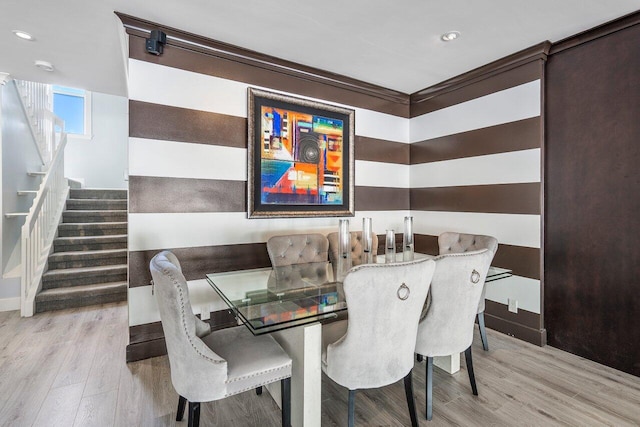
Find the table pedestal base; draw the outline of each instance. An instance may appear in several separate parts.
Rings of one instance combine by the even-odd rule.
[[[318,323],[313,323],[308,325],[292,328],[272,333],[272,335],[292,359],[291,398],[291,427],[321,427],[321,359],[322,325]],[[276,382],[265,386],[278,405],[281,407],[281,394],[280,383]]]
[[[460,369],[460,352],[450,356],[438,356],[434,357],[434,365],[438,367],[448,373],[451,374],[458,372]]]

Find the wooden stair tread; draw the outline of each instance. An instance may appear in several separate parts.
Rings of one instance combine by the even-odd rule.
[[[36,302],[42,302],[54,300],[69,299],[75,299],[87,294],[109,294],[113,293],[126,292],[128,286],[127,282],[109,282],[107,283],[101,283],[68,287],[54,288],[41,291],[36,297]]]

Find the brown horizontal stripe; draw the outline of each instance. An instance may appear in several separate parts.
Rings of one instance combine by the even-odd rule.
[[[414,234],[414,248],[415,252],[431,255],[439,255],[438,236],[427,235],[419,234]]]
[[[540,183],[518,183],[516,184],[506,184],[421,188],[412,188],[410,192],[411,210],[432,211],[475,212],[521,214],[540,214]]]
[[[235,181],[163,177],[129,176],[129,213],[179,213],[202,212],[246,212],[246,181]]]
[[[198,247],[174,248],[170,249],[180,261],[183,273],[187,280],[205,279],[207,273],[212,273],[270,267],[271,265],[266,248],[266,243],[255,243]],[[155,250],[135,251],[129,252],[129,287],[145,286],[150,284],[151,279],[149,264],[152,258],[162,250]]]
[[[129,100],[129,136],[142,138],[216,145],[243,148],[247,149],[247,119],[241,117],[163,105]]]
[[[541,147],[541,132],[540,117],[535,117],[513,122],[427,140],[410,144],[410,154],[411,164],[419,164],[454,159],[537,148]]]
[[[500,243],[492,264],[497,267],[512,269],[514,275],[540,280],[541,276],[540,254],[541,250],[537,248],[509,245]]]
[[[376,187],[357,186],[355,189],[355,211],[373,211],[396,210],[409,210],[410,202],[410,193],[408,188],[398,188]]]
[[[395,142],[360,136],[356,136],[355,147],[355,160],[362,160],[389,163],[406,164],[410,164],[410,144]]]
[[[544,42],[458,76],[415,93],[411,95],[411,117],[415,117],[519,85],[542,78],[544,63],[550,46],[550,42]]]
[[[131,362],[159,356],[166,355],[167,353],[165,340],[161,322],[155,322],[147,324],[139,325],[129,327],[129,344],[126,350],[126,361]],[[211,327],[211,331],[237,326],[237,321],[230,310],[221,310],[210,313],[210,319],[206,321]]]
[[[135,59],[199,73],[302,95],[408,118],[409,114],[409,95],[389,89],[343,76],[285,61],[232,46],[222,44],[213,40],[191,35],[174,29],[154,25],[153,29],[160,28],[168,34],[169,38],[162,55],[156,56],[147,53],[145,49],[145,34],[134,30],[129,30],[129,57]],[[170,37],[178,37],[184,39],[197,38],[197,42],[219,49],[215,51],[180,42]],[[236,52],[230,53],[234,49],[241,50],[242,59]],[[279,65],[286,62],[286,68]]]
[[[509,312],[506,305],[487,300],[485,311],[485,323],[486,327],[515,337],[530,343],[540,346],[546,345],[546,330],[539,326],[541,315],[521,310],[516,314]],[[491,348],[491,341],[488,346]]]
[[[512,270],[514,275],[540,280],[540,249],[528,247],[511,245],[500,243],[492,264],[494,266]],[[433,255],[439,255],[438,236],[419,234],[414,234],[415,252]]]

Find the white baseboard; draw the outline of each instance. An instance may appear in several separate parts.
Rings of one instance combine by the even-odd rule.
[[[20,310],[20,297],[15,297],[13,298],[6,298],[0,299],[0,312],[9,311]]]

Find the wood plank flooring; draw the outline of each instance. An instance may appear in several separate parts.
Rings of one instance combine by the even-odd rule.
[[[0,426],[161,426],[186,425],[186,421],[175,423],[177,396],[171,384],[168,359],[161,357],[125,364],[125,349],[128,334],[126,302],[43,313],[27,319],[21,319],[18,312],[0,312]],[[540,348],[493,331],[488,330],[490,351],[483,352],[477,336],[473,348],[475,373],[480,396],[472,396],[465,368],[451,376],[435,368],[433,422],[425,421],[424,363],[416,363],[413,376],[420,426],[550,426],[559,425],[582,426],[640,426],[640,379],[550,347]],[[280,411],[267,393],[257,397],[253,391],[202,406],[201,421],[202,426],[280,426]],[[402,382],[377,390],[358,391],[356,402],[356,424],[363,426],[410,426]],[[347,391],[323,376],[322,426],[345,426],[347,418]]]

